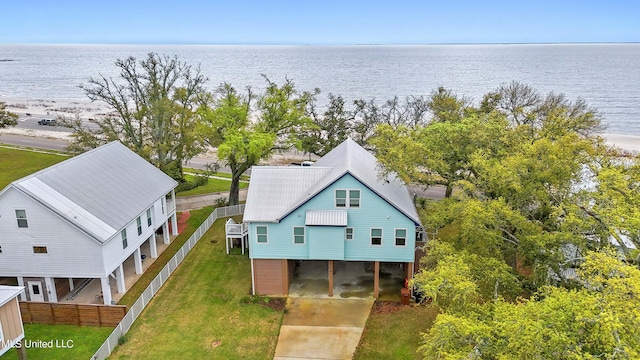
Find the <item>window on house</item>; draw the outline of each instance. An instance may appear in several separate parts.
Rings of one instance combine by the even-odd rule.
[[[20,209],[22,210],[15,210],[16,217],[18,226],[20,228],[28,228],[28,223],[27,219],[26,210]]]
[[[33,252],[37,254],[47,254],[47,247],[43,246],[33,246]]]
[[[360,190],[349,190],[349,207],[352,208],[356,208],[360,207]]]
[[[122,241],[123,249],[126,249],[128,245],[127,238],[126,228],[121,231],[121,235]]]
[[[354,233],[354,229],[352,227],[348,227],[346,228],[345,229],[345,240],[353,240]]]
[[[398,246],[405,246],[406,244],[407,229],[395,229],[395,245]]]
[[[0,255],[2,252],[2,246],[0,246]]]
[[[371,231],[371,245],[382,245],[382,229],[380,228],[372,228]]]
[[[147,225],[150,227],[152,224],[151,212],[151,208],[149,208],[146,213],[147,217]]]
[[[141,219],[139,216],[136,221],[137,223],[137,231],[138,235],[141,235],[142,233],[142,226]]]
[[[305,228],[303,227],[295,227],[293,228],[294,238],[294,243],[297,244],[304,244],[305,240]]]
[[[338,207],[346,207],[347,205],[346,201],[347,191],[345,190],[336,190],[335,193],[335,206]]]
[[[258,226],[256,227],[257,241],[259,243],[267,243],[268,241],[268,235],[267,226]]]

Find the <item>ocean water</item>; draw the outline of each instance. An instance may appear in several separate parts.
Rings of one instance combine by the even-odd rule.
[[[0,101],[5,98],[88,101],[79,86],[94,75],[117,76],[118,72],[113,64],[116,59],[131,56],[142,59],[150,51],[176,56],[193,66],[198,66],[209,79],[208,86],[211,90],[223,81],[230,82],[237,88],[252,87],[259,91],[265,84],[262,73],[277,83],[288,77],[302,90],[322,89],[319,101],[326,101],[326,93],[340,94],[347,100],[375,98],[381,102],[394,96],[427,95],[441,85],[477,102],[486,93],[505,83],[515,80],[531,85],[543,93],[552,92],[563,93],[571,99],[582,98],[602,113],[609,133],[640,135],[640,44],[562,44],[514,45],[435,45],[413,46],[227,46],[149,45],[17,45],[0,44]]]

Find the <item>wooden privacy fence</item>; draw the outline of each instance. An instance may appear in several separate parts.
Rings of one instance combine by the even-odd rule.
[[[19,302],[23,323],[35,324],[92,326],[102,326],[113,327],[117,326],[124,317],[126,313],[126,306],[119,306],[88,304],[51,303],[37,302],[23,302]]]
[[[168,279],[185,257],[217,219],[244,214],[245,204],[216,208],[211,214],[199,227],[186,242],[167,263],[161,271],[139,297],[106,340],[91,358],[91,360],[102,360],[107,358],[118,344],[118,340],[125,335],[152,298]]]

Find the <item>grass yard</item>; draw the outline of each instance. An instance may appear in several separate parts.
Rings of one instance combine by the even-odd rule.
[[[28,175],[62,161],[66,160],[70,156],[52,154],[48,154],[25,150],[0,147],[0,190],[4,188],[13,181]]]
[[[420,359],[424,358],[417,351],[421,341],[420,333],[427,331],[431,327],[438,312],[437,308],[430,306],[408,306],[396,305],[390,306],[384,302],[376,302],[366,323],[363,334],[353,359]]]
[[[221,192],[228,192],[230,188],[231,182],[230,180],[226,180],[213,178],[209,178],[206,185],[196,187],[196,188],[178,193],[177,196],[186,196],[207,194]],[[185,175],[185,179],[189,181],[193,181],[195,177],[191,175]],[[242,189],[248,187],[248,183],[244,182],[240,182],[240,188]]]
[[[240,255],[226,255],[224,241],[224,219],[219,219],[199,242],[137,320],[126,337],[125,343],[117,348],[110,359],[171,359],[175,358],[202,359],[273,359],[283,313],[248,300],[248,294],[251,284],[251,271],[248,257]]]
[[[98,349],[113,330],[113,328],[107,327],[93,327],[89,326],[83,327],[68,325],[25,324],[25,338],[22,343],[27,346],[30,341],[34,343],[40,341],[45,342],[54,341],[54,346],[57,339],[59,347],[63,344],[70,345],[69,348],[27,348],[27,359],[32,360],[44,359],[51,360],[82,359],[89,359]],[[16,349],[12,349],[0,357],[3,360],[9,360],[18,359],[17,353]]]
[[[200,209],[190,211],[191,216],[187,220],[187,226],[156,259],[121,299],[118,303],[120,305],[125,305],[129,308],[133,305],[138,298],[153,280],[166,264],[213,211],[214,207],[210,206]]]

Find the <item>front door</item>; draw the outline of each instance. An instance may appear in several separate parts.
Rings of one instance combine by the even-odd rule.
[[[28,281],[28,286],[30,298],[31,301],[35,301],[44,302],[44,295],[42,289],[42,283],[39,281]]]

